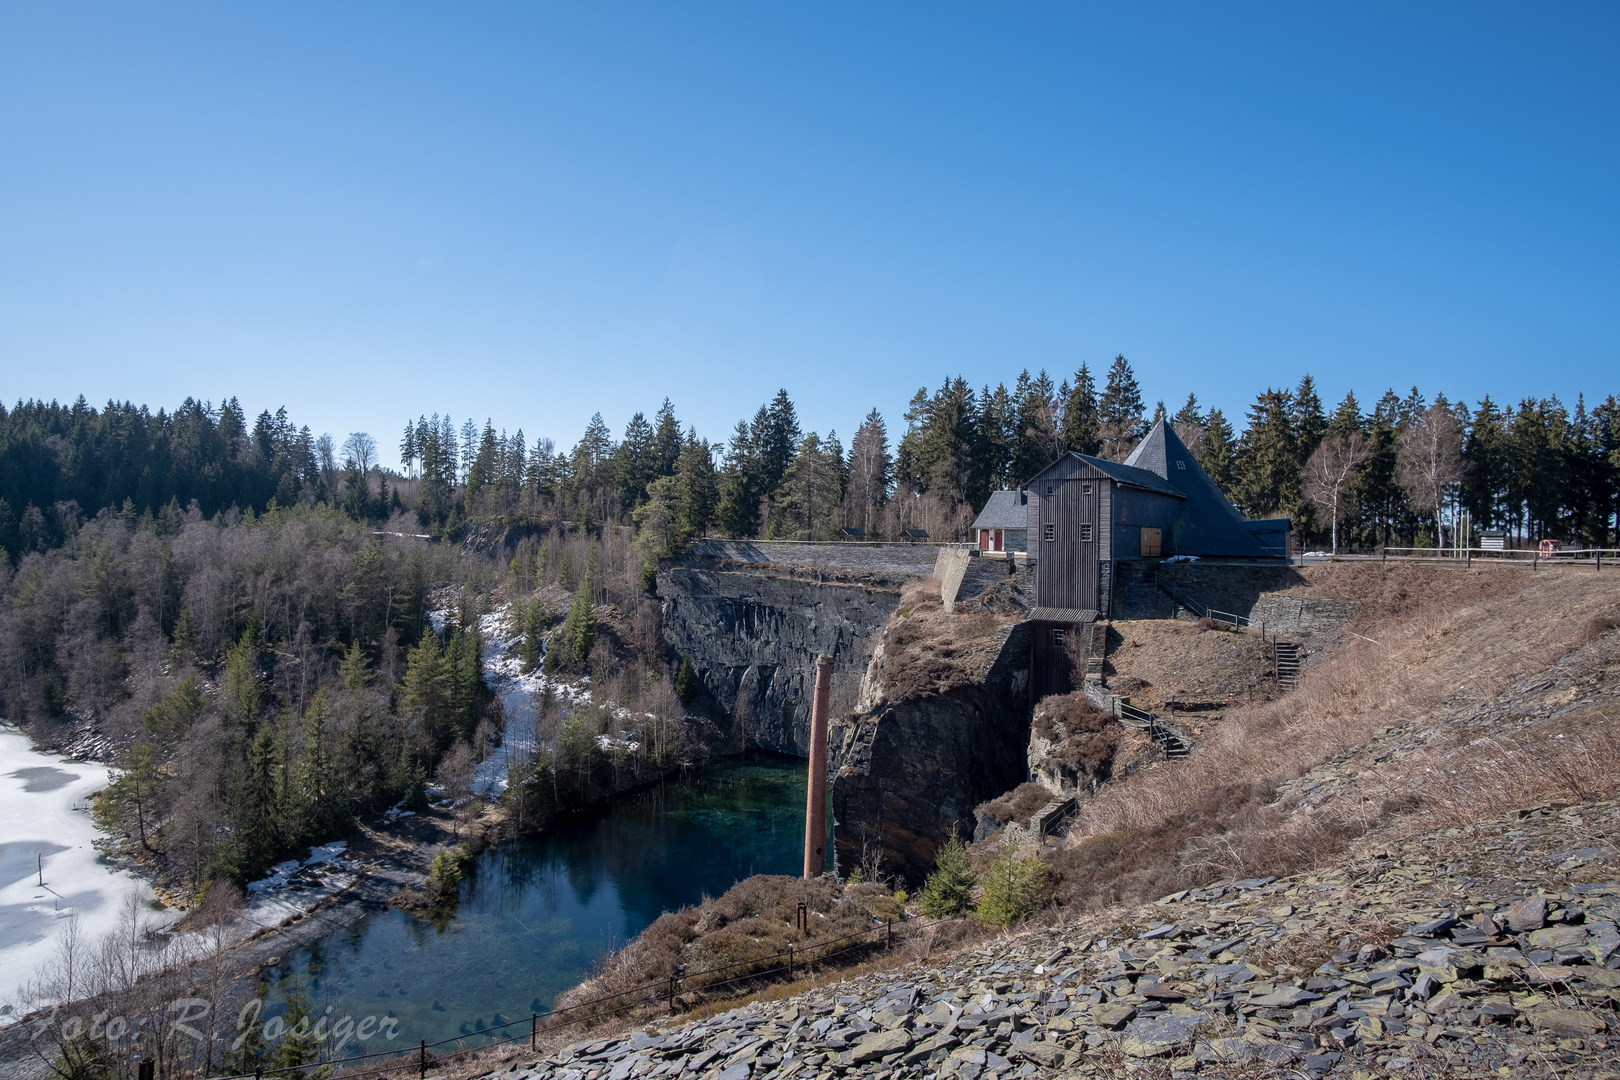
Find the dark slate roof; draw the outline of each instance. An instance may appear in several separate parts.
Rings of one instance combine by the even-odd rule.
[[[1166,478],[1147,469],[1137,467],[1129,461],[1123,464],[1088,455],[1075,454],[1116,481],[1185,500],[1187,494]]]
[[[1125,462],[1134,472],[1146,472],[1170,479],[1185,493],[1186,501],[1172,531],[1171,549],[1177,554],[1235,557],[1277,557],[1282,554],[1256,536],[1247,522],[1204,471],[1170,426],[1160,418]]]
[[[1185,494],[1166,479],[1147,470],[1101,458],[1070,451],[1048,465],[1027,482],[1032,486],[1037,479],[1066,458],[1071,457],[1083,461],[1119,482],[1178,498],[1186,498]]]
[[[1027,530],[1027,493],[1024,489],[992,491],[988,502],[970,527],[974,529],[987,528]]]

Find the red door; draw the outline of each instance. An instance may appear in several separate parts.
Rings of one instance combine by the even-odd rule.
[[[999,552],[1003,552],[1003,530],[997,528],[994,532],[994,551]]]
[[[979,532],[979,550],[989,550],[990,544],[990,530],[981,529]]]

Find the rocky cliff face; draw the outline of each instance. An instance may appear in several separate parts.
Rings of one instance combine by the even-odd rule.
[[[877,638],[899,604],[901,588],[932,573],[936,551],[922,546],[707,542],[688,546],[677,559],[661,567],[657,578],[666,641],[676,652],[690,656],[721,720],[729,720],[736,749],[752,746],[807,757],[814,659],[824,653],[834,656],[832,711],[834,717],[853,708]]]
[[[935,594],[910,589],[876,650],[855,711],[843,716],[835,711],[830,740],[836,853],[840,873],[882,857],[882,868],[916,883],[932,868],[936,850],[956,825],[965,839],[974,833],[974,805],[999,795],[1025,780],[1029,727],[1028,691],[1029,623],[1018,622],[1019,615],[945,614]]]

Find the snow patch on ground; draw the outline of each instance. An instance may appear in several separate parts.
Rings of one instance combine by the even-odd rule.
[[[77,916],[80,935],[93,941],[116,930],[123,898],[132,891],[148,902],[156,897],[149,885],[135,874],[107,863],[92,844],[103,837],[90,814],[90,796],[108,785],[112,774],[105,764],[62,759],[36,751],[21,730],[0,723],[0,1006],[11,1005],[17,1014],[22,986],[33,978],[40,965],[52,959],[70,918]]]
[[[510,603],[479,618],[478,627],[484,645],[483,664],[485,675],[504,706],[506,717],[501,745],[491,748],[476,768],[472,786],[475,795],[487,799],[497,799],[509,786],[509,754],[531,756],[539,743],[535,702],[548,687],[564,715],[592,701],[589,675],[568,681],[549,676],[537,669],[525,675],[517,655],[524,636],[516,624]],[[439,633],[453,615],[445,609],[429,613],[429,619]]]
[[[268,876],[248,884],[243,920],[250,928],[273,927],[288,917],[306,910],[327,896],[341,892],[355,883],[362,869],[361,864],[346,858],[347,841],[338,841],[310,849],[312,853],[304,860],[288,860],[273,866]]]

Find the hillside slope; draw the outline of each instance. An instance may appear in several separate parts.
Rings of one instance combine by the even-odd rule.
[[[1160,765],[1106,786],[1086,803],[1054,861],[1061,875],[1057,902],[1090,908],[1121,901],[1137,902],[1226,875],[1284,874],[1342,851],[1350,838],[1402,815],[1417,829],[1439,822],[1458,824],[1540,797],[1597,798],[1613,790],[1620,762],[1608,724],[1619,695],[1620,576],[1484,567],[1469,571],[1417,565],[1330,564],[1308,568],[1303,592],[1357,605],[1346,635],[1307,663],[1298,690],[1270,702],[1234,708],[1204,738],[1188,761]]]

